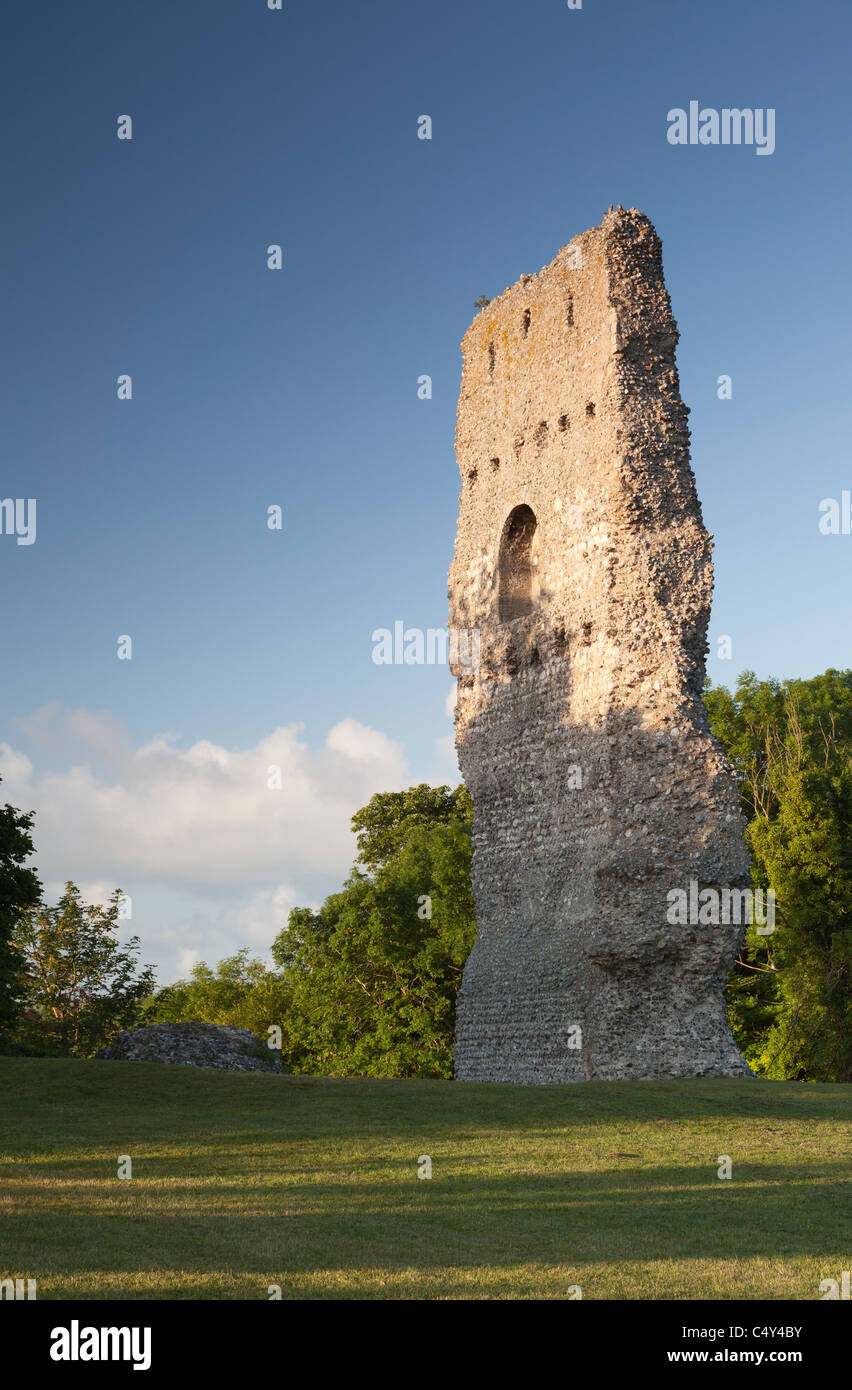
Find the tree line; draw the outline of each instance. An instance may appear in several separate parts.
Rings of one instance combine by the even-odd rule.
[[[202,1021],[248,1028],[264,1038],[271,1027],[279,1030],[284,1065],[292,1071],[332,1075],[451,1077],[456,994],[476,930],[470,879],[472,810],[467,790],[420,785],[398,793],[378,793],[353,818],[358,853],[348,881],[318,909],[295,908],[271,945],[271,968],[242,949],[213,967],[199,962],[185,980],[157,989],[152,970],[139,966],[139,938],[119,943],[120,892],[105,906],[87,906],[72,882],[55,908],[43,903],[37,874],[24,863],[33,854],[32,817],[7,806],[0,813],[0,1038],[6,1051],[91,1056],[122,1028],[167,1021]],[[755,1072],[773,1078],[852,1082],[852,672],[831,670],[810,680],[761,680],[746,671],[733,691],[707,683],[704,694],[710,725],[734,767],[747,824],[754,887],[775,890],[775,932],[762,935],[751,925],[727,983],[728,1012],[735,1039]]]

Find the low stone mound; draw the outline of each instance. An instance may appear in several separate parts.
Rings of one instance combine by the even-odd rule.
[[[282,1072],[281,1054],[268,1048],[263,1040],[246,1029],[198,1022],[163,1023],[121,1032],[109,1047],[100,1050],[95,1056],[102,1059],[155,1062],[177,1065],[255,1072]]]

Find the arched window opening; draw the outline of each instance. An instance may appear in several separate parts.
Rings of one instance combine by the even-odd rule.
[[[537,585],[533,561],[533,542],[537,525],[535,515],[528,505],[520,505],[511,512],[504,527],[500,548],[498,568],[498,609],[500,622],[508,622],[532,614]]]

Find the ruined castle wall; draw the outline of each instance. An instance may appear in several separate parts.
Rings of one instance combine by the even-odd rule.
[[[688,428],[674,361],[677,332],[663,280],[659,239],[643,214],[619,210],[569,245],[537,276],[526,276],[480,312],[466,336],[456,447],[462,482],[456,550],[450,576],[450,625],[480,632],[480,667],[459,672],[456,730],[460,764],[474,802],[474,885],[478,930],[458,1001],[456,1073],[460,1079],[559,1081],[596,1077],[725,1074],[745,1071],[725,1022],[722,990],[742,929],[671,927],[666,920],[667,892],[699,877],[703,886],[747,883],[748,863],[733,777],[709,731],[700,698],[712,581],[711,542],[703,526],[688,455]]]

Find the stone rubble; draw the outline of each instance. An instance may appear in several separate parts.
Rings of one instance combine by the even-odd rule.
[[[119,1033],[111,1045],[95,1054],[98,1059],[141,1061],[249,1072],[280,1072],[282,1068],[280,1052],[266,1048],[265,1041],[246,1029],[198,1022],[159,1023]]]

